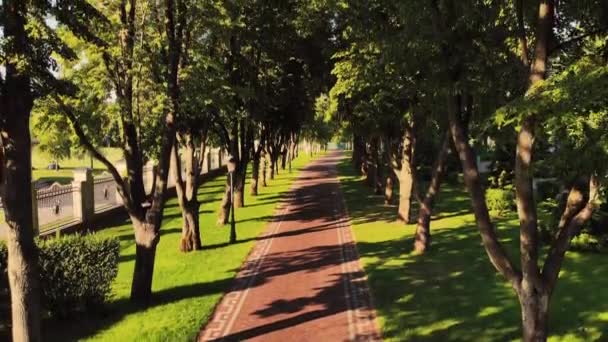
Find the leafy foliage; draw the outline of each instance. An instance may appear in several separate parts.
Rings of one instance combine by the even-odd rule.
[[[39,241],[38,245],[40,249],[39,261],[43,302],[46,308],[54,315],[64,316],[85,309],[91,309],[103,303],[110,296],[112,282],[117,274],[119,250],[119,243],[117,239],[102,239],[93,235],[84,237],[72,236],[55,239]]]
[[[582,58],[562,72],[553,76],[531,89],[527,95],[498,110],[495,117],[496,123],[500,126],[517,126],[523,117],[534,116],[541,127],[541,137],[548,150],[540,151],[544,164],[551,165],[553,175],[568,179],[590,172],[605,173],[608,159],[608,99],[605,94],[605,90],[608,86],[608,67],[602,58],[589,56]],[[572,168],[573,163],[577,165],[576,169]]]
[[[515,202],[514,201],[515,197],[512,187],[508,187],[504,188],[491,188],[486,190],[486,197],[487,205],[489,210],[497,213],[500,215],[509,211],[514,207]]]
[[[39,253],[39,263],[43,306],[53,315],[64,317],[78,312],[97,308],[107,300],[111,292],[111,285],[117,275],[119,251],[119,241],[114,238],[100,238],[94,235],[86,236],[72,236],[38,241]],[[8,282],[6,275],[7,253],[6,245],[0,242],[0,289],[8,289]]]

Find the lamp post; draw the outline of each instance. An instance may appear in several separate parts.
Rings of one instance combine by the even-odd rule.
[[[234,157],[230,157],[227,163],[228,170],[230,179],[230,196],[231,206],[230,239],[229,241],[231,244],[236,242],[237,237],[236,236],[235,220],[234,211],[234,182],[233,178],[235,169],[236,169],[236,165]]]

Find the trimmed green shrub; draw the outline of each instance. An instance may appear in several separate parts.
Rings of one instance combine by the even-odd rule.
[[[514,204],[514,194],[513,190],[509,188],[501,189],[490,188],[486,190],[486,197],[488,209],[491,211],[498,212],[496,213],[501,214],[511,209]]]
[[[95,235],[80,236],[72,235],[59,238],[46,240],[38,240],[37,244],[39,248],[39,267],[42,292],[42,303],[44,307],[53,316],[65,317],[76,312],[84,311],[99,306],[108,298],[111,292],[111,285],[117,274],[119,254],[119,241],[115,239],[100,238]],[[2,253],[0,247],[0,265],[6,265],[6,254]],[[6,278],[0,278],[3,283],[0,288],[7,286]]]

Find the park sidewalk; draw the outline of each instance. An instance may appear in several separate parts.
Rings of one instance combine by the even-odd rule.
[[[200,341],[298,341],[377,341],[381,339],[377,329],[375,312],[372,306],[365,275],[360,267],[347,213],[337,177],[336,165],[343,157],[342,152],[332,152],[306,167],[294,184],[287,199],[283,202],[265,233],[261,236],[238,274],[233,287],[223,298],[206,327],[200,332]]]

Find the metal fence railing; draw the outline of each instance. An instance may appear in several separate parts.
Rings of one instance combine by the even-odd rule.
[[[53,228],[53,227],[73,220],[74,216],[73,197],[74,190],[72,184],[62,185],[58,183],[55,183],[48,188],[36,191],[37,208],[38,216],[38,222],[41,232],[46,229]]]
[[[118,205],[117,195],[117,187],[116,183],[113,178],[109,175],[105,175],[94,179],[93,185],[94,211],[99,212],[112,208]]]
[[[64,185],[57,183],[48,186],[43,182],[37,183],[33,191],[36,198],[34,210],[37,214],[38,229],[40,233],[47,233],[86,221],[97,214],[123,205],[117,190],[117,185],[112,176],[107,173],[92,178],[90,169],[87,176],[83,178],[83,170],[75,171],[75,178],[79,181]],[[201,175],[220,168],[226,164],[227,158],[225,153],[221,149],[211,149],[206,153]],[[143,169],[142,176],[146,193],[151,193],[155,175],[155,167],[151,164],[147,164]],[[0,240],[5,238],[8,227],[2,214],[0,214]],[[169,172],[168,187],[171,188],[175,186],[173,171]],[[181,172],[185,177],[185,166],[183,162]],[[2,210],[2,201],[0,197],[0,213]],[[90,214],[86,214],[87,210],[90,210]]]

